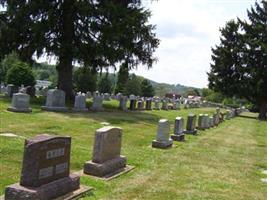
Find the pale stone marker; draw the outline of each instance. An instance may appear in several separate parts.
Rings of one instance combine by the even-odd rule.
[[[44,135],[39,135],[34,138],[25,141],[24,153],[22,167],[20,182],[6,187],[5,192],[5,200],[44,200],[53,199],[70,192],[79,189],[80,185],[80,178],[78,175],[70,174],[70,160],[71,138],[69,137],[53,136],[42,134]]]
[[[184,129],[184,119],[181,117],[177,117],[175,120],[174,130],[174,134],[171,135],[171,138],[176,141],[183,141],[185,140]]]
[[[153,140],[152,143],[152,147],[157,148],[167,148],[172,146],[173,142],[173,140],[169,138],[169,135],[170,127],[169,123],[167,119],[161,119],[160,121],[159,119],[158,126],[156,140]]]
[[[87,174],[96,176],[101,177],[114,173],[126,167],[126,161],[127,161],[125,156],[120,155],[121,151],[122,133],[122,129],[120,128],[112,127],[108,126],[97,130],[95,135],[95,139],[93,151],[93,156],[92,160],[85,163],[84,166],[84,173]]]
[[[203,114],[199,114],[198,119],[198,127],[196,127],[200,130],[205,130],[205,119]]]
[[[193,135],[197,134],[196,125],[196,115],[194,114],[189,114],[187,120],[186,130],[185,133],[188,134],[193,134]]]
[[[127,96],[120,96],[119,103],[119,109],[125,111],[127,111],[127,103],[128,99]]]
[[[159,99],[155,99],[154,104],[154,110],[160,110],[160,100]]]
[[[103,96],[101,95],[97,92],[96,92],[93,98],[93,102],[92,109],[94,111],[101,111],[105,110],[103,108]]]
[[[42,106],[43,111],[44,110],[51,111],[62,111],[64,112],[68,110],[65,105],[65,92],[63,90],[55,89],[50,89],[49,91],[48,89],[47,95],[46,102],[45,106]]]
[[[12,112],[16,112],[27,113],[32,112],[32,109],[30,108],[29,107],[30,96],[26,94],[22,93],[15,93],[17,94],[13,94],[12,98],[12,102],[11,107],[8,107],[7,110]]]
[[[89,110],[86,107],[86,98],[85,94],[79,93],[75,96],[75,101],[73,111],[81,112],[85,112]]]

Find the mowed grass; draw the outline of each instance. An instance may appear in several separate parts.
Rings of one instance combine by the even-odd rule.
[[[29,114],[19,114],[6,111],[10,100],[0,98],[0,133],[14,133],[25,138],[29,138],[41,133],[47,133],[57,135],[72,135],[71,171],[82,170],[84,162],[91,159],[95,130],[102,127],[101,122],[108,122],[113,126],[120,126],[123,130],[122,154],[126,156],[129,164],[135,166],[134,170],[117,178],[107,182],[87,177],[81,177],[81,183],[95,188],[90,196],[82,198],[87,200],[96,199],[186,199],[194,200],[207,199],[223,200],[267,199],[267,184],[260,181],[261,178],[267,178],[267,176],[262,174],[260,170],[267,169],[267,122],[261,122],[255,119],[255,115],[249,113],[223,123],[218,127],[203,131],[198,131],[199,136],[186,136],[186,142],[182,143],[174,142],[173,148],[165,150],[151,148],[151,141],[155,138],[158,120],[162,118],[169,118],[172,132],[175,117],[180,116],[186,117],[190,113],[213,113],[215,108],[204,108],[175,111],[149,111],[123,112],[115,110],[119,102],[105,102],[106,112],[73,113],[57,113],[41,111],[42,100],[32,101],[33,113]],[[0,137],[0,194],[4,193],[5,186],[19,181],[24,142],[24,138],[8,138]]]

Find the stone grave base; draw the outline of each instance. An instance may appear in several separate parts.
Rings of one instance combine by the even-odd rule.
[[[6,109],[9,110],[7,111],[22,113],[28,113],[32,112],[32,109],[30,108],[20,108],[10,107]]]
[[[206,128],[202,127],[197,127],[198,130],[206,130]]]
[[[163,142],[165,141],[161,141],[153,140],[152,143],[152,147],[154,148],[158,148],[165,149],[171,147],[173,143],[173,140],[172,139],[168,139],[170,140],[166,142],[167,141]]]
[[[68,108],[66,107],[52,107],[42,106],[41,109],[47,111],[63,112],[67,112],[68,110]]]
[[[73,108],[72,111],[75,112],[88,112],[89,110],[87,108],[81,109]]]
[[[106,181],[108,181],[118,177],[124,174],[129,172],[135,168],[134,166],[126,165],[126,166],[115,171],[106,175],[101,177],[87,174],[85,174],[83,170],[77,172],[75,172],[81,176],[87,176],[98,179]]]
[[[185,141],[185,135],[183,134],[178,135],[174,134],[172,134],[171,136],[171,140],[172,139],[175,141]]]
[[[197,130],[196,129],[194,130],[185,130],[185,134],[189,134],[196,135],[197,134]]]
[[[76,194],[75,196],[79,195],[77,194],[78,190],[83,193],[87,192],[89,188],[87,189],[83,188],[81,191],[80,184],[80,177],[77,175],[72,174],[68,177],[62,178],[44,185],[35,188],[31,187],[26,187],[22,186],[18,183],[11,185],[6,187],[5,192],[5,200],[44,200],[61,199],[60,197],[69,193]],[[72,199],[70,198],[64,198],[67,199]]]
[[[110,160],[109,160],[103,163],[96,163],[92,161],[89,161],[84,164],[84,174],[93,175],[93,176],[102,177],[112,174],[117,171],[124,168],[126,165],[126,161],[127,161],[126,157],[122,156],[121,156]]]

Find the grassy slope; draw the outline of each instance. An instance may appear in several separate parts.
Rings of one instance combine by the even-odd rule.
[[[188,112],[199,113],[212,113],[214,109],[195,109],[176,111],[155,111],[133,112],[124,113],[119,111],[82,114],[74,113],[63,114],[42,112],[36,104],[32,114],[21,114],[11,113],[6,111],[8,104],[6,100],[0,99],[0,127],[0,132],[11,132],[28,138],[40,133],[47,133],[73,136],[72,145],[71,167],[74,172],[83,168],[83,163],[91,158],[95,130],[101,127],[101,122],[108,122],[112,125],[122,127],[124,132],[122,154],[127,156],[128,163],[135,166],[135,170],[109,182],[105,182],[82,176],[81,183],[95,187],[94,195],[82,199],[206,199],[223,199],[227,200],[250,199],[267,199],[267,185],[260,182],[260,178],[265,178],[260,172],[261,167],[267,169],[266,155],[267,151],[267,123],[250,118],[239,117],[221,124],[218,128],[199,132],[200,136],[188,136],[185,143],[174,143],[174,148],[166,150],[151,149],[151,142],[155,137],[157,122],[160,118],[168,118],[172,125],[176,116],[186,116]],[[19,181],[24,139],[13,139],[0,137],[0,193],[2,194],[5,186]],[[113,108],[115,102],[106,102],[106,108]]]

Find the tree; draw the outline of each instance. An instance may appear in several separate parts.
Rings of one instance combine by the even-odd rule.
[[[116,86],[115,93],[123,93],[125,91],[125,87],[128,79],[129,77],[129,72],[128,65],[127,67],[125,63],[120,66],[120,71],[119,69],[118,76]]]
[[[6,77],[6,81],[8,84],[12,84],[16,86],[22,86],[20,85],[29,86],[34,86],[36,82],[32,71],[29,65],[26,63],[19,61],[14,62],[16,63],[12,63],[12,67],[8,70]]]
[[[93,92],[96,90],[97,82],[97,77],[96,73],[92,72],[89,68],[79,68],[74,71],[73,81],[74,83],[74,87],[77,92],[81,92],[85,93],[88,91]]]
[[[141,82],[141,86],[142,96],[147,97],[153,97],[155,95],[155,91],[152,85],[149,80],[145,79]]]
[[[247,12],[249,21],[239,19],[236,21],[233,20],[228,22],[224,28],[220,29],[221,34],[220,43],[219,45],[212,49],[212,59],[211,70],[208,74],[209,78],[209,87],[230,97],[244,98],[256,105],[260,108],[259,114],[258,118],[262,120],[266,119],[267,103],[267,26],[267,2],[263,0],[261,4],[257,3]]]
[[[17,54],[13,52],[10,54],[5,56],[5,58],[1,61],[0,66],[0,83],[6,81],[6,76],[7,72],[12,66],[14,64],[18,62],[19,62],[19,58]]]
[[[112,89],[112,83],[108,76],[108,74],[105,75],[105,76],[101,78],[98,84],[98,91],[101,93],[111,93]]]
[[[23,61],[30,62],[35,54],[38,58],[45,54],[55,56],[58,61],[57,69],[58,75],[58,87],[66,92],[67,97],[73,97],[72,81],[73,69],[73,64],[75,63],[95,70],[111,66],[115,67],[117,63],[125,62],[131,67],[135,67],[142,63],[150,68],[156,59],[152,56],[160,41],[155,37],[154,26],[147,23],[151,13],[142,7],[140,0],[109,0],[81,1],[69,0],[59,1],[55,0],[47,1],[38,0],[32,1],[22,1],[0,0],[2,6],[6,7],[6,11],[1,13],[0,20],[4,22],[0,32],[0,52],[4,54],[13,50],[17,51]]]
[[[140,96],[142,92],[141,89],[141,81],[135,74],[131,74],[126,84],[124,94],[126,94],[128,96],[132,94],[138,96]]]

